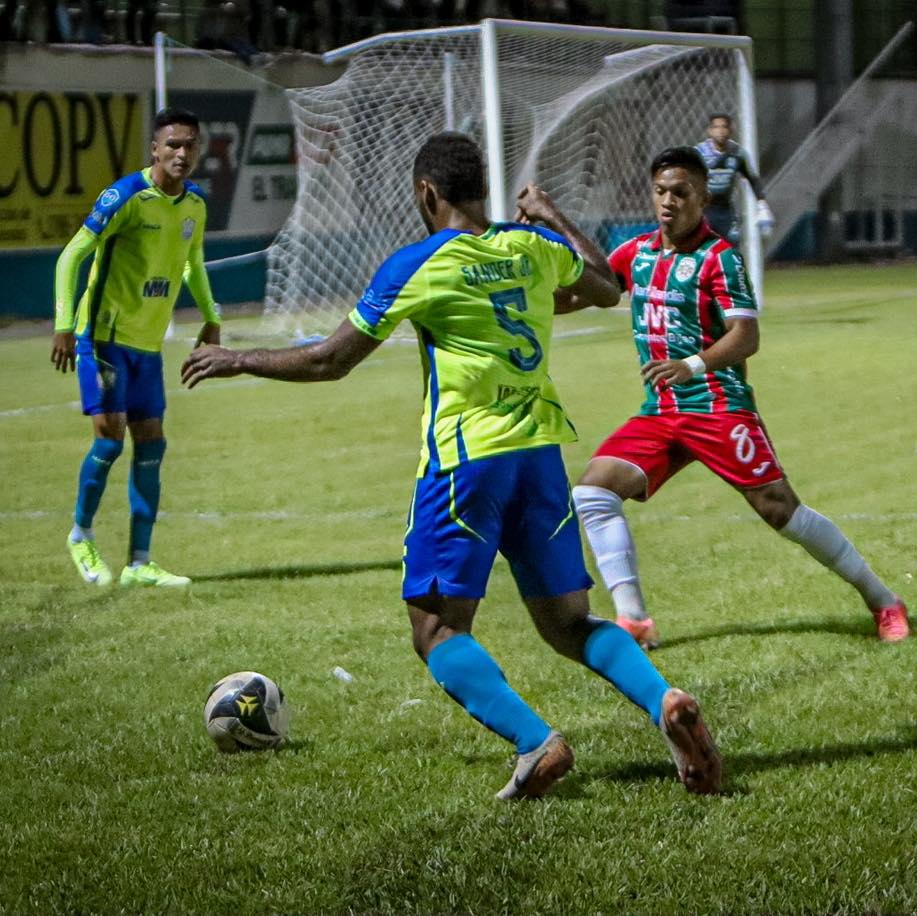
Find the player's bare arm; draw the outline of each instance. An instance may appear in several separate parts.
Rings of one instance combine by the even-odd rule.
[[[758,321],[752,318],[733,318],[726,321],[727,332],[710,347],[697,354],[703,362],[702,372],[708,372],[740,364],[758,350],[759,340]],[[661,384],[683,384],[689,381],[698,371],[687,359],[670,359],[666,360],[650,360],[640,368],[644,381],[655,387]]]
[[[560,210],[546,192],[535,184],[528,183],[518,195],[516,220],[525,223],[540,222],[566,238],[584,260],[586,266],[580,279],[566,290],[560,290],[555,293],[555,314],[567,313],[591,306],[606,308],[615,306],[620,299],[621,291],[616,279],[609,269],[606,258],[597,245],[576,227]]]
[[[182,382],[190,389],[206,378],[227,377],[245,374],[277,380],[301,382],[328,381],[342,378],[379,346],[381,342],[358,330],[349,320],[345,319],[330,338],[312,345],[292,348],[236,350],[210,345],[200,347],[189,354],[182,367]]]

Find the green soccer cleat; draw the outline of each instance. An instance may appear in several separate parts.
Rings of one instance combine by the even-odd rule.
[[[123,570],[120,577],[120,585],[126,587],[183,587],[191,584],[191,578],[172,574],[166,571],[153,561],[136,566],[126,566]]]
[[[75,543],[68,537],[67,545],[74,563],[85,581],[91,584],[104,587],[111,585],[113,578],[110,569],[101,557],[94,540],[83,540]]]

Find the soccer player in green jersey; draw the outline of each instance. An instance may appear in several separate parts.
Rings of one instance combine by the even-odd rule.
[[[597,672],[644,710],[667,738],[683,784],[693,793],[718,790],[721,761],[693,697],[668,685],[628,633],[589,614],[588,575],[559,445],[576,437],[547,371],[556,287],[569,288],[582,304],[616,305],[620,293],[600,251],[565,218],[541,190],[529,185],[518,199],[523,223],[490,223],[485,216],[484,164],[477,144],[461,134],[445,133],[430,138],[417,153],[413,171],[415,200],[430,236],[395,253],[381,266],[353,311],[328,340],[302,348],[236,351],[206,346],[188,356],[182,371],[189,388],[206,378],[244,373],[290,381],[339,379],[375,350],[401,320],[410,319],[418,333],[425,379],[421,456],[405,541],[402,595],[411,621],[414,647],[438,684],[479,722],[514,744],[520,758],[499,798],[541,797],[573,766],[573,753],[565,741],[508,684],[494,660],[470,633],[498,549],[507,557],[520,592],[540,634],[557,651]]]
[[[165,403],[161,348],[183,280],[187,283],[205,320],[197,343],[220,343],[220,323],[204,265],[202,249],[207,210],[202,190],[188,179],[200,156],[200,129],[195,114],[174,108],[158,112],[153,124],[152,166],[122,178],[101,193],[87,219],[58,257],[55,278],[55,324],[51,360],[59,371],[77,370],[83,410],[92,420],[94,439],[80,470],[73,529],[67,540],[75,566],[86,581],[100,586],[112,583],[112,575],[97,546],[92,524],[112,465],[122,452],[126,429],[130,430],[134,452],[129,482],[130,542],[128,561],[119,578],[122,586],[184,586],[189,578],[171,574],[150,559],[150,543],[160,497],[160,468],[166,445],[163,430]],[[91,254],[95,255],[86,289],[73,313],[80,264]]]
[[[694,148],[679,147],[664,150],[650,166],[652,196],[659,229],[621,244],[609,257],[610,267],[630,294],[633,332],[644,382],[645,400],[638,413],[599,446],[573,494],[599,568],[617,609],[617,622],[648,649],[659,643],[658,629],[646,611],[638,576],[635,548],[622,508],[624,499],[646,500],[688,463],[697,460],[740,491],[759,516],[785,537],[802,545],[816,560],[855,586],[875,618],[879,638],[885,642],[906,639],[909,631],[905,605],[877,576],[833,522],[801,503],[783,472],[756,408],[752,390],[746,379],[745,361],[758,350],[757,306],[739,252],[712,231],[702,214],[708,198],[706,165]]]

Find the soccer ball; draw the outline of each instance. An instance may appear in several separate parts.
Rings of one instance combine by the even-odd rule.
[[[256,672],[246,671],[232,674],[221,679],[211,688],[206,701],[204,712],[205,727],[219,749],[224,752],[276,748],[282,745],[288,733],[289,715],[283,692],[272,679]]]

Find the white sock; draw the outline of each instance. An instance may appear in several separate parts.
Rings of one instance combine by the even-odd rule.
[[[647,615],[639,581],[635,545],[622,510],[623,501],[616,493],[600,487],[579,485],[573,488],[572,493],[578,514],[582,522],[604,583],[611,593],[617,614],[631,619],[640,620],[647,619]]]
[[[820,563],[834,572],[857,589],[870,609],[875,609],[892,604],[896,600],[895,596],[874,573],[861,555],[833,522],[805,505],[800,505],[784,528],[780,530],[780,534],[801,545]]]
[[[150,555],[149,551],[134,550],[132,554],[131,560],[129,565],[132,567],[137,567],[149,563]]]
[[[85,528],[78,525],[74,524],[69,538],[72,543],[78,543],[82,541],[95,539],[93,528]]]

